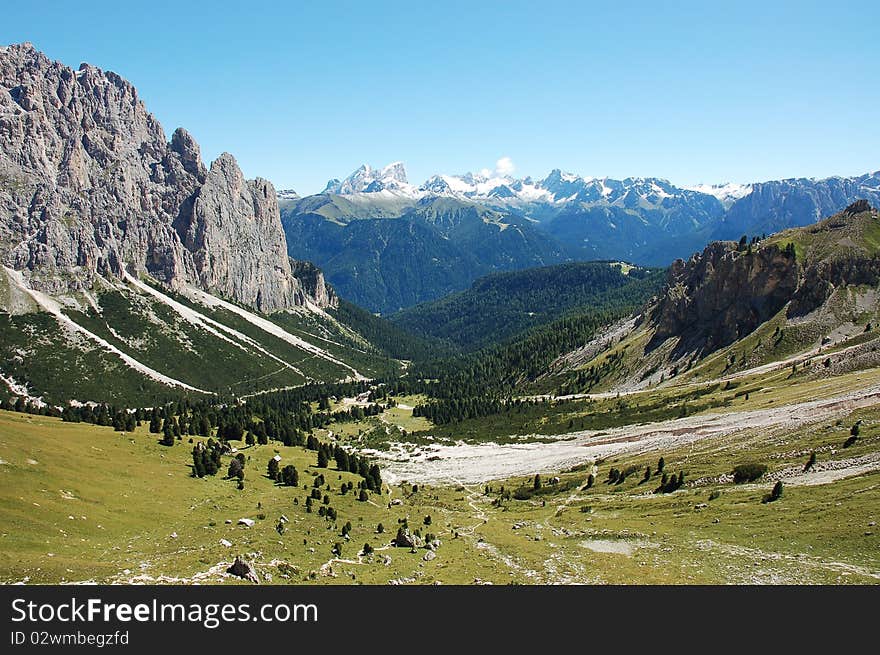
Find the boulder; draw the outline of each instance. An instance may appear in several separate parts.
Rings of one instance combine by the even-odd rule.
[[[259,579],[255,569],[251,562],[245,560],[237,555],[232,565],[225,571],[230,574],[244,579],[254,583],[259,583]]]
[[[238,521],[238,525],[242,525],[248,527],[252,527],[255,523],[255,521],[251,519],[245,518],[240,518]]]
[[[411,533],[409,529],[401,527],[399,528],[396,536],[392,543],[395,547],[412,548],[416,548],[422,546],[422,540],[417,536]]]

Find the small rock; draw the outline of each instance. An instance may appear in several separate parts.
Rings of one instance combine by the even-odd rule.
[[[427,562],[432,560],[436,558],[436,553],[432,550],[428,550],[423,557],[423,560]]]
[[[229,541],[225,539],[220,539],[219,543],[225,547],[227,547],[227,548],[232,546],[232,543]]]
[[[255,523],[255,521],[251,519],[245,518],[240,518],[238,521],[238,525],[243,525],[247,527],[252,527]]]

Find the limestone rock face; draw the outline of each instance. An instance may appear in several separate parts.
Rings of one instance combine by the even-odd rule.
[[[852,286],[877,287],[880,282],[880,254],[873,238],[880,216],[866,200],[858,200],[841,212],[815,225],[782,233],[777,243],[759,243],[753,247],[730,242],[714,242],[685,262],[678,259],[669,269],[666,289],[646,310],[644,315],[656,331],[651,344],[656,345],[671,337],[678,337],[680,351],[700,350],[710,352],[728,345],[750,333],[785,307],[787,318],[803,316],[823,306],[837,289]],[[795,242],[801,243],[801,255],[794,246]]]
[[[171,287],[187,283],[266,312],[302,305],[307,301],[323,307],[332,301],[332,292],[325,287],[308,290],[292,273],[273,186],[265,180],[246,181],[232,156],[224,153],[206,171],[198,145],[188,132],[178,128],[169,143],[160,124],[146,109],[133,85],[115,74],[83,63],[77,71],[45,57],[28,43],[0,48],[0,263],[22,272],[32,287],[51,293],[91,288],[96,276],[119,276],[125,269],[136,274],[146,273]]]
[[[709,351],[725,346],[746,335],[775,314],[790,300],[798,285],[800,270],[795,257],[784,252],[774,245],[750,252],[739,250],[735,242],[713,242],[700,254],[695,255],[687,262],[678,259],[670,269],[667,279],[667,291],[651,310],[651,320],[656,328],[654,340],[661,341],[672,336],[678,336],[690,346],[702,347]]]

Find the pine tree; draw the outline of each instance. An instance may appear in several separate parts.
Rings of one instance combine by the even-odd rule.
[[[267,474],[270,479],[274,480],[278,480],[279,468],[279,462],[274,457],[269,460],[267,468]]]
[[[281,481],[286,486],[297,487],[299,481],[297,469],[292,465],[286,465],[281,471]]]
[[[811,470],[815,465],[817,460],[815,451],[813,451],[804,467],[803,472],[807,472]]]
[[[163,439],[161,440],[161,444],[167,446],[174,446],[174,436],[173,429],[168,421],[166,420],[164,425],[163,432]]]
[[[230,462],[227,473],[227,477],[231,479],[236,478],[242,479],[244,475],[243,467],[238,459],[233,458]]]

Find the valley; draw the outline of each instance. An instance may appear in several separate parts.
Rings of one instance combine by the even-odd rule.
[[[75,71],[26,43],[0,47],[0,447],[0,584],[878,584],[880,577],[880,187],[877,174],[684,187],[656,177],[594,178],[554,170],[543,179],[512,177],[512,162],[502,157],[495,172],[432,176],[421,186],[411,185],[401,162],[330,180],[322,193],[302,197],[261,178],[247,179],[231,153],[205,163],[195,138],[181,127],[167,134],[128,80],[86,63]]]

